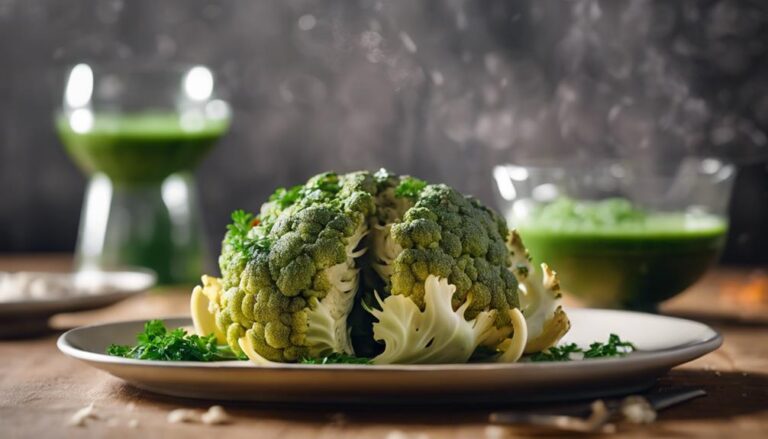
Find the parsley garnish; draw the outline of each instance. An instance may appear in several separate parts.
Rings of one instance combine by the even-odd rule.
[[[269,197],[269,201],[274,202],[282,209],[284,209],[294,204],[301,198],[303,186],[302,185],[298,185],[292,187],[288,189],[284,188],[279,188]]]
[[[619,336],[615,334],[610,334],[607,343],[595,342],[590,345],[589,349],[585,351],[574,343],[567,344],[560,346],[555,346],[541,352],[536,353],[530,356],[530,360],[535,362],[552,361],[571,361],[571,354],[583,354],[583,358],[601,358],[608,357],[623,356],[635,350],[635,346],[629,342],[621,340]]]
[[[250,231],[258,222],[258,218],[253,215],[242,210],[236,210],[231,214],[232,223],[227,226],[226,243],[233,247],[238,252],[247,255],[252,255],[256,249],[265,251],[269,250],[271,243],[267,237],[252,237],[248,235]]]
[[[335,194],[339,192],[341,188],[337,181],[327,181],[321,180],[317,182],[314,188],[320,190],[324,192],[329,192]]]
[[[338,353],[333,353],[325,357],[319,358],[304,358],[300,360],[300,364],[322,365],[335,364],[372,364],[371,359],[363,357],[358,357],[350,355]]]
[[[331,195],[337,194],[341,189],[338,180],[337,174],[330,172],[314,179],[306,185],[300,185],[294,186],[288,189],[284,188],[279,188],[269,197],[269,201],[274,203],[281,209],[285,209],[306,198],[325,198]]]
[[[135,359],[169,361],[214,361],[239,359],[227,346],[217,346],[215,335],[201,336],[187,334],[184,329],[179,328],[169,331],[161,320],[152,320],[145,323],[144,330],[136,336],[137,344],[133,346],[112,344],[106,349],[108,355]]]
[[[530,358],[530,360],[535,362],[548,361],[571,361],[570,355],[573,353],[579,353],[583,351],[575,343],[565,345],[552,347],[547,350],[533,354]]]
[[[395,196],[398,197],[416,198],[422,190],[426,187],[427,183],[423,180],[411,177],[405,177],[399,184],[395,189]]]
[[[622,356],[636,349],[634,345],[630,342],[621,340],[619,336],[615,334],[610,334],[608,342],[604,344],[599,342],[592,343],[587,351],[584,352],[584,358],[593,358],[617,356]]]

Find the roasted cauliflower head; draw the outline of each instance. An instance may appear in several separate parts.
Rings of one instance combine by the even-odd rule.
[[[568,319],[559,304],[559,284],[555,273],[544,264],[538,277],[518,234],[508,229],[502,217],[476,200],[445,185],[430,185],[417,179],[395,175],[382,170],[376,173],[358,172],[341,175],[326,172],[310,179],[306,184],[276,191],[256,215],[236,211],[224,239],[219,262],[222,278],[203,277],[203,285],[193,289],[192,312],[196,330],[201,335],[215,334],[219,340],[258,363],[269,361],[286,362],[323,357],[334,353],[369,356],[376,364],[465,362],[480,349],[499,361],[516,361],[525,352],[541,351],[555,344],[569,329]]]

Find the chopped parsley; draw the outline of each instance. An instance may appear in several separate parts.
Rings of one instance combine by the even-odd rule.
[[[395,197],[417,198],[420,193],[427,185],[426,181],[422,180],[412,177],[405,177],[399,184],[395,189]]]
[[[630,342],[621,340],[619,336],[615,334],[610,334],[609,339],[607,343],[602,343],[598,342],[592,343],[587,351],[584,351],[584,358],[594,358],[618,356],[623,356],[630,352],[634,351],[637,348]]]
[[[269,201],[274,202],[282,209],[284,209],[294,204],[301,198],[302,194],[302,190],[304,186],[300,185],[292,187],[288,189],[284,188],[279,188],[269,197]]]
[[[270,249],[271,241],[266,237],[256,237],[250,236],[250,230],[259,224],[259,218],[242,210],[236,210],[231,214],[232,223],[227,226],[228,231],[225,238],[225,242],[238,252],[245,255],[252,255],[257,249],[265,251]]]
[[[372,364],[372,360],[370,358],[360,357],[338,353],[333,353],[325,357],[319,358],[304,358],[300,360],[301,364],[319,365],[340,364]]]
[[[336,195],[341,189],[339,183],[339,179],[337,174],[329,172],[315,178],[306,185],[297,185],[290,188],[279,188],[269,197],[269,201],[275,203],[281,210],[289,207],[304,199],[319,199],[326,198],[330,195]]]
[[[547,350],[533,354],[530,358],[530,360],[535,362],[550,361],[560,362],[561,361],[571,361],[571,354],[580,353],[583,351],[574,343],[564,345],[551,347]]]
[[[326,173],[314,179],[310,184],[294,186],[290,188],[278,188],[268,199],[276,207],[258,217],[242,210],[235,210],[231,216],[232,223],[227,226],[227,233],[224,241],[244,257],[248,258],[258,251],[269,251],[272,242],[267,236],[281,211],[303,200],[321,200],[326,202],[330,205],[340,205],[341,201],[334,197],[341,189],[338,179],[338,175],[334,173]],[[250,233],[254,227],[258,227],[260,233]]]
[[[106,351],[108,355],[135,359],[169,361],[199,361],[203,362],[240,359],[228,347],[217,345],[215,336],[213,334],[206,336],[191,335],[181,328],[177,328],[169,331],[161,320],[152,320],[145,323],[144,331],[136,335],[136,346],[111,344]]]
[[[573,359],[571,354],[582,354],[584,358],[601,358],[623,356],[635,350],[635,346],[630,342],[621,340],[619,336],[611,333],[606,343],[596,342],[590,344],[589,349],[585,350],[573,343],[552,347],[544,351],[533,354],[529,358],[532,362],[559,361],[569,361]]]

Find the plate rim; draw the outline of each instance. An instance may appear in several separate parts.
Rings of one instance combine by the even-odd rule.
[[[51,315],[65,312],[81,310],[83,306],[90,307],[90,303],[112,303],[148,290],[154,287],[157,282],[157,276],[154,271],[140,267],[127,267],[120,269],[98,270],[102,273],[122,275],[127,274],[145,276],[146,285],[110,291],[105,293],[85,294],[80,293],[64,297],[48,297],[32,299],[0,301],[0,317],[11,313],[18,313],[26,315]],[[34,275],[55,276],[64,276],[71,277],[76,275],[78,271],[1,271],[5,273],[26,273]]]
[[[248,361],[238,360],[211,362],[142,360],[110,356],[106,354],[88,351],[72,344],[70,339],[77,333],[104,327],[129,324],[143,324],[148,319],[136,319],[92,324],[70,329],[59,336],[56,343],[58,349],[67,356],[89,363],[138,367],[155,367],[189,369],[222,369],[226,370],[241,369],[268,370],[283,372],[327,371],[331,373],[341,371],[366,371],[363,373],[400,372],[417,373],[461,370],[476,371],[514,370],[520,368],[532,368],[541,370],[570,368],[575,369],[583,367],[587,364],[594,366],[611,367],[617,363],[625,363],[630,359],[632,364],[640,366],[662,365],[667,368],[682,364],[717,350],[723,344],[723,337],[721,333],[705,323],[678,317],[630,311],[592,308],[574,308],[567,312],[601,312],[659,317],[699,325],[711,332],[711,336],[705,339],[682,345],[649,351],[638,351],[634,356],[626,357],[602,358],[565,362],[468,363],[422,364],[389,364],[385,365],[355,364],[340,364],[320,365],[289,363],[274,363],[267,365],[256,365]],[[174,322],[180,326],[191,326],[191,317],[159,317],[165,323]]]

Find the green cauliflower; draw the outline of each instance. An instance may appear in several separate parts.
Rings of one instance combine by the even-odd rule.
[[[445,185],[430,185],[418,179],[394,175],[383,170],[376,173],[359,172],[342,175],[327,173],[313,177],[304,185],[278,190],[262,207],[258,217],[236,211],[223,243],[220,259],[221,279],[205,277],[192,294],[192,312],[198,334],[215,334],[219,340],[258,363],[269,361],[290,362],[335,354],[370,356],[375,364],[406,363],[466,363],[479,349],[495,352],[497,361],[516,361],[526,351],[547,349],[567,331],[568,319],[558,306],[557,277],[546,268],[543,282],[536,282],[519,238],[495,211]]]
[[[201,288],[194,301],[204,294],[209,300],[208,311],[215,316],[215,326],[235,353],[258,354],[257,360],[288,362],[308,357],[318,357],[335,352],[352,353],[346,321],[356,294],[359,275],[356,260],[362,255],[357,250],[358,245],[367,233],[367,218],[373,213],[375,186],[373,178],[368,173],[356,173],[339,176],[332,172],[314,177],[302,186],[276,192],[257,217],[237,212],[224,240],[220,264],[222,275],[220,290]]]
[[[374,363],[425,363],[466,362],[481,345],[507,353],[510,347],[509,336],[517,334],[515,356],[521,355],[520,341],[526,328],[515,329],[520,323],[517,279],[511,271],[506,239],[509,232],[503,219],[475,199],[461,194],[446,185],[427,185],[406,176],[394,185],[390,182],[378,196],[379,206],[384,197],[388,211],[375,217],[371,232],[373,268],[384,280],[384,300],[379,294],[371,311],[377,320],[373,325],[373,338],[385,344],[383,352],[374,359]]]

